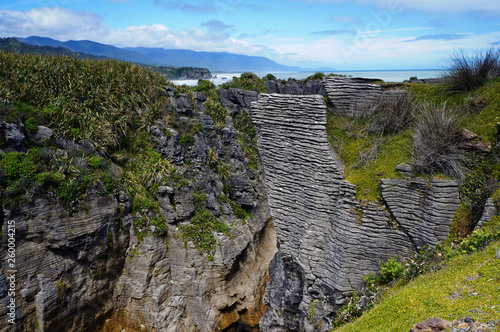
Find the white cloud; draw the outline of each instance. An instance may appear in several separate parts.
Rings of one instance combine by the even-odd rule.
[[[468,34],[459,40],[418,40],[418,35],[403,37],[386,36],[368,37],[362,34],[346,39],[341,39],[334,36],[317,40],[311,42],[305,41],[298,43],[281,43],[277,42],[272,46],[275,53],[288,54],[285,58],[293,60],[294,64],[301,65],[307,61],[316,60],[310,65],[321,66],[328,66],[340,69],[367,69],[380,68],[385,69],[418,68],[425,69],[439,67],[444,59],[455,50],[466,47],[466,51],[473,51],[485,48],[496,41],[500,40],[500,31],[481,35]],[[290,55],[294,51],[297,55]]]
[[[332,3],[355,2],[364,5],[374,5],[379,8],[394,10],[405,10],[410,9],[441,13],[460,12],[479,12],[485,14],[500,14],[500,1],[494,0],[476,0],[474,1],[468,0],[390,0],[310,0],[298,0],[300,1],[311,2]]]
[[[232,38],[222,31],[214,31],[206,32],[200,29],[172,30],[161,24],[130,26],[124,29],[114,28],[103,24],[101,16],[84,11],[74,11],[58,7],[38,8],[25,12],[6,10],[0,10],[0,36],[7,37],[20,37],[37,36],[48,37],[62,41],[87,39],[101,43],[122,47],[147,47],[180,48],[204,51],[222,51],[255,55],[261,55],[262,47],[256,47],[245,41]]]
[[[55,7],[33,9],[27,12],[0,10],[0,37],[27,37],[33,35],[48,37],[63,41],[71,39],[78,40],[86,39],[120,47],[140,47],[181,48],[202,51],[217,51],[251,55],[265,56],[284,64],[308,67],[328,66],[348,69],[352,68],[365,69],[377,67],[384,68],[436,67],[436,61],[445,57],[455,49],[463,48],[472,49],[482,49],[500,40],[500,32],[485,34],[462,34],[464,38],[453,40],[444,40],[423,32],[429,28],[419,27],[387,30],[387,20],[378,22],[374,19],[375,24],[367,24],[359,28],[356,35],[333,35],[317,38],[277,36],[273,35],[262,36],[257,39],[239,39],[233,38],[223,31],[207,31],[193,28],[181,30],[173,30],[162,24],[132,26],[122,29],[114,28],[104,24],[102,18],[98,15],[83,11],[76,11]],[[406,31],[405,36],[401,38],[400,31]],[[391,32],[398,32],[397,36]]]
[[[54,38],[66,38],[69,34],[76,36],[89,31],[89,29],[102,28],[100,16],[84,11],[73,11],[58,7],[51,7],[49,8],[40,8],[32,9],[25,13],[16,11],[6,10],[0,10],[0,30],[2,35],[9,36],[26,37],[32,35],[45,35],[50,34]]]

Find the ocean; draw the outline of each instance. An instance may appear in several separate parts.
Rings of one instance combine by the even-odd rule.
[[[444,76],[445,70],[370,70],[368,71],[335,71],[334,74],[346,75],[354,77],[373,78],[380,79],[386,82],[400,82],[407,80],[411,77],[417,77],[418,79],[433,78],[438,78]],[[316,72],[271,72],[270,73],[279,79],[285,79],[292,78],[300,80],[312,75]],[[219,85],[229,81],[234,77],[239,77],[242,73],[213,73],[214,78],[210,79],[215,85]],[[177,85],[184,85],[193,86],[197,85],[198,80],[173,80],[172,82]],[[254,73],[260,77],[266,76],[269,72],[265,72],[267,73]],[[333,72],[323,72],[329,74]]]

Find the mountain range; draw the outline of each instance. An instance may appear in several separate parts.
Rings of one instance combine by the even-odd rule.
[[[75,52],[108,57],[131,62],[149,65],[155,65],[177,67],[203,67],[208,69],[213,72],[263,72],[278,71],[291,72],[304,71],[301,68],[282,65],[275,62],[265,57],[244,55],[221,52],[201,52],[189,50],[179,49],[147,48],[143,47],[130,48],[121,48],[110,45],[103,44],[87,40],[76,41],[72,40],[64,42],[45,37],[32,36],[25,38],[15,38],[19,41],[30,45],[40,46],[63,47]]]

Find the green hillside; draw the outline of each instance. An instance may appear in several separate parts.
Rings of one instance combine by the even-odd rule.
[[[410,330],[414,324],[436,316],[449,321],[468,316],[480,322],[488,322],[496,319],[500,325],[500,261],[498,257],[500,248],[500,242],[496,241],[487,246],[484,251],[480,251],[470,255],[458,256],[447,262],[444,268],[436,272],[423,275],[403,286],[396,285],[385,293],[382,300],[371,310],[352,323],[346,325],[336,330],[340,332],[357,331],[392,331],[397,332]]]

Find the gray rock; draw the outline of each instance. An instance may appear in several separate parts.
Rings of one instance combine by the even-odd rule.
[[[406,180],[394,179],[381,179],[382,187],[382,196],[385,202],[398,223],[407,233],[415,245],[419,249],[426,245],[430,247],[434,247],[438,243],[446,239],[455,212],[460,202],[457,182],[450,180],[434,180],[430,181],[423,179]]]
[[[191,104],[191,103],[187,94],[179,94],[178,98],[173,97],[169,98],[170,103],[172,108],[174,111],[182,116],[186,116],[191,117],[193,116],[193,110]]]
[[[323,82],[327,95],[334,107],[336,112],[340,115],[352,117],[357,116],[362,112],[370,111],[379,101],[382,95],[382,89],[380,85],[364,83],[360,83],[353,79],[347,79],[335,77],[324,77]]]
[[[277,93],[281,94],[302,95],[321,95],[325,96],[326,92],[323,83],[319,80],[309,80],[305,82],[301,81],[297,81],[293,79],[290,79],[284,84],[279,81],[266,81],[266,87],[269,94]]]
[[[475,230],[480,228],[486,223],[495,215],[498,213],[497,207],[493,202],[492,198],[488,198],[485,204],[485,206],[481,217],[475,228]]]
[[[234,112],[237,112],[242,109],[250,109],[252,102],[258,100],[258,93],[254,91],[249,91],[241,89],[231,88],[226,90],[224,89],[218,89],[217,92],[218,92],[221,104],[228,110],[232,116]]]
[[[389,256],[410,257],[413,246],[406,234],[390,226],[388,217],[380,207],[373,205],[362,206],[354,199],[355,187],[344,180],[326,133],[326,104],[320,95],[301,96],[262,94],[258,102],[252,103],[251,116],[257,128],[258,137],[257,141],[265,173],[265,182],[269,197],[269,204],[274,221],[280,251],[273,261],[270,280],[266,289],[265,302],[269,307],[261,321],[261,331],[275,331],[298,330],[313,331],[319,321],[323,327],[319,330],[324,331],[329,330],[330,318],[345,299],[346,294],[361,286],[363,275],[379,270],[379,263]],[[314,322],[307,319],[310,303],[322,299]]]
[[[16,283],[19,287],[16,299],[17,308],[16,331],[33,331],[33,322],[37,322],[40,331],[81,331],[93,326],[103,317],[111,313],[113,307],[112,292],[125,259],[124,253],[130,227],[130,219],[126,215],[122,215],[122,227],[116,222],[120,204],[114,198],[88,195],[83,203],[88,208],[69,215],[65,208],[56,201],[39,197],[31,204],[22,204],[17,210],[8,210],[4,208],[2,212],[6,219],[16,222],[16,264],[17,274]],[[0,330],[7,331],[6,315],[1,315],[0,320]],[[0,301],[8,299],[7,294],[0,291]],[[2,243],[7,243],[7,232],[3,232]],[[2,278],[0,278],[0,290],[2,287]],[[128,207],[122,206],[124,212]]]
[[[42,126],[38,126],[38,128],[36,134],[31,137],[30,140],[35,144],[40,146],[46,143],[51,139],[53,135],[53,131],[49,128]]]
[[[413,168],[407,163],[403,163],[398,165],[397,165],[395,169],[401,174],[405,176],[412,177],[413,175]]]
[[[165,135],[165,132],[161,130],[158,126],[152,126],[151,131],[154,139],[156,143],[158,152],[164,155],[172,162],[176,164],[179,164],[183,162],[185,157],[184,152],[180,144],[180,134],[172,128],[166,128],[163,130],[168,131],[169,135]]]
[[[23,130],[16,125],[11,123],[3,122],[5,121],[0,120],[0,134],[3,134],[5,143],[5,147],[4,148],[6,152],[16,151],[19,152],[26,152],[27,150],[25,144],[25,136],[22,132]]]

